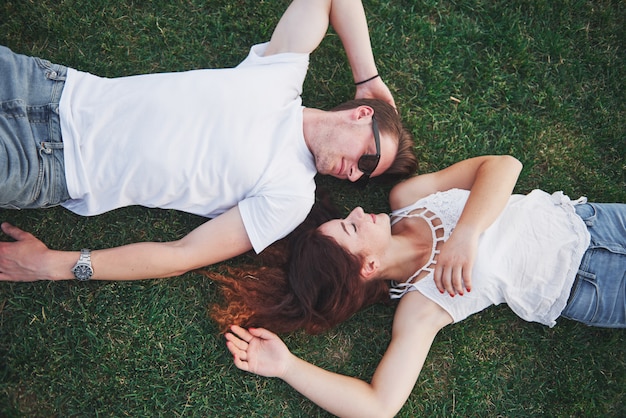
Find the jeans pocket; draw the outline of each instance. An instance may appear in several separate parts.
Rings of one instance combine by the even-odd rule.
[[[579,271],[576,278],[570,297],[570,300],[562,313],[564,317],[590,325],[594,323],[597,317],[599,306],[599,290],[595,280],[595,275],[584,271]]]
[[[572,289],[569,302],[562,313],[563,317],[581,322],[587,325],[610,328],[626,328],[626,253],[613,251],[609,248],[603,247],[591,247],[585,254]]]
[[[26,208],[39,198],[44,175],[42,171],[41,158],[37,149],[35,134],[46,131],[47,123],[43,121],[31,122],[28,109],[22,100],[13,100],[0,103],[0,148],[0,201],[0,205],[5,208],[17,207]]]

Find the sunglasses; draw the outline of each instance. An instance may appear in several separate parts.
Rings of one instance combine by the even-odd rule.
[[[358,168],[363,174],[360,179],[356,183],[361,187],[366,186],[368,182],[370,177],[377,167],[379,163],[380,159],[380,140],[379,131],[376,119],[372,115],[372,127],[375,143],[376,150],[376,154],[365,154],[360,157],[358,161]]]

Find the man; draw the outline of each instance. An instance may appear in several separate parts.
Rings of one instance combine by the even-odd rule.
[[[0,176],[0,206],[22,208],[44,207],[59,204],[81,215],[93,215],[130,205],[176,209],[212,218],[178,241],[137,243],[98,251],[52,251],[30,234],[4,222],[2,230],[17,241],[0,243],[0,280],[30,281],[39,279],[126,280],[174,276],[239,255],[253,248],[257,253],[295,228],[306,216],[313,202],[315,172],[353,181],[388,171],[409,175],[415,168],[415,160],[410,151],[412,142],[397,120],[390,92],[377,75],[363,8],[359,0],[294,0],[280,20],[269,43],[253,46],[247,58],[235,69],[205,70],[105,79],[37,59],[16,55],[4,48],[0,52],[0,110],[10,127],[0,131],[5,170]],[[302,107],[300,96],[309,56],[325,35],[329,21],[342,40],[357,86],[357,99],[380,98],[392,105],[371,101],[360,101],[328,111]],[[36,133],[30,146],[24,145],[27,130]],[[399,149],[405,155],[398,164],[393,161]],[[29,172],[35,160],[41,167]]]

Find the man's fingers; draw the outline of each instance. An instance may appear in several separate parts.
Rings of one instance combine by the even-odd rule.
[[[3,222],[1,225],[1,228],[4,233],[14,239],[19,241],[20,240],[24,239],[28,236],[31,235],[25,231],[24,231],[17,227],[12,225],[7,222]]]

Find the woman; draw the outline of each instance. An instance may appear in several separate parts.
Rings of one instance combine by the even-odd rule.
[[[324,371],[293,356],[278,337],[265,329],[233,327],[227,335],[227,344],[237,367],[260,375],[279,377],[326,410],[341,416],[392,416],[402,407],[418,377],[431,344],[439,330],[491,305],[505,302],[523,319],[553,326],[557,317],[562,316],[595,326],[626,327],[626,204],[586,204],[583,199],[573,202],[561,193],[550,194],[537,190],[525,196],[511,194],[522,165],[512,157],[485,156],[463,161],[439,172],[412,178],[394,187],[389,198],[393,215],[370,215],[357,208],[345,219],[326,222],[315,233],[338,244],[347,259],[357,259],[356,271],[347,273],[340,280],[368,283],[392,279],[391,297],[401,298],[396,311],[391,342],[370,383]],[[342,294],[331,289],[316,289],[323,300]],[[327,269],[334,260],[318,260],[319,269]],[[315,321],[328,313],[316,311],[307,315]],[[335,298],[335,305],[346,300]]]

